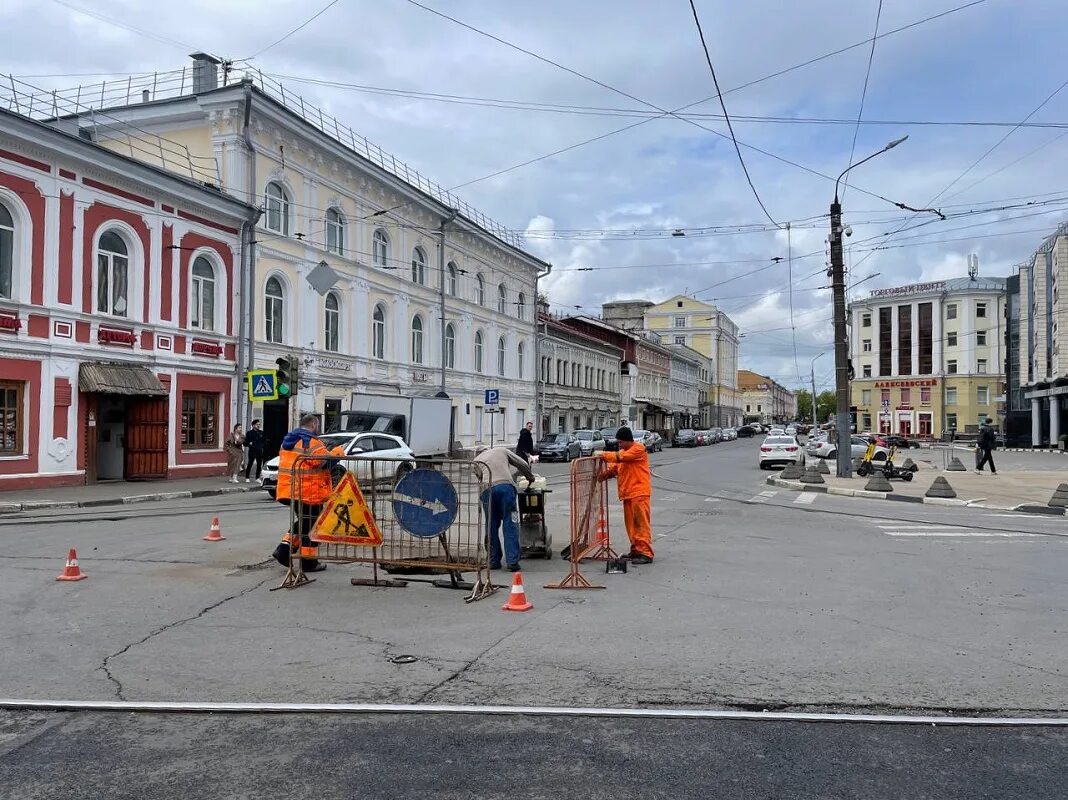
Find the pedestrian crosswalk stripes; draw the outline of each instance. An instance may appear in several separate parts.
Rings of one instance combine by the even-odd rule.
[[[800,505],[811,505],[816,499],[818,494],[812,493],[801,493],[795,498],[793,502]]]
[[[766,490],[753,497],[748,501],[751,503],[765,503],[776,496],[779,492],[770,490]]]
[[[874,523],[881,534],[896,538],[920,538],[950,540],[955,539],[960,540],[1013,541],[1036,540],[1047,538],[1041,534],[1016,531],[979,530],[960,526],[888,521]]]

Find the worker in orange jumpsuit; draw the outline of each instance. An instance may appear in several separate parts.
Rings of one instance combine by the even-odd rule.
[[[326,566],[318,562],[318,545],[311,541],[310,533],[333,489],[331,471],[336,461],[330,455],[345,455],[340,447],[330,452],[317,437],[319,422],[318,417],[312,414],[301,416],[299,427],[286,435],[280,448],[276,494],[277,501],[287,506],[296,501],[296,530],[286,533],[272,555],[283,566],[289,566],[291,549],[299,541],[299,551],[304,573],[324,570]]]
[[[630,427],[621,427],[616,434],[619,447],[618,451],[602,453],[601,458],[608,463],[608,468],[601,473],[600,480],[607,480],[615,476],[618,482],[618,495],[623,504],[625,525],[631,545],[631,551],[623,557],[635,564],[650,564],[653,560],[651,517],[651,476],[647,452],[643,444],[635,442]]]

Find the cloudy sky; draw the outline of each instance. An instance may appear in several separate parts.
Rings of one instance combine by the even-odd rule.
[[[909,141],[852,172],[843,207],[853,230],[847,260],[857,295],[878,288],[965,274],[967,254],[976,252],[984,275],[1009,275],[1068,214],[1068,91],[1062,53],[1068,30],[1062,0],[984,0],[900,32],[894,30],[967,4],[969,0],[883,0],[813,0],[797,2],[698,0],[697,5],[720,87],[754,185],[776,226],[767,218],[751,192],[727,131],[687,0],[541,0],[424,0],[426,5],[561,65],[557,67],[441,18],[406,0],[338,0],[302,30],[271,46],[327,4],[327,0],[6,0],[0,6],[0,29],[8,32],[1,69],[47,89],[102,80],[96,73],[137,73],[180,68],[195,47],[268,72],[448,188],[598,137],[603,138],[465,187],[457,193],[510,228],[528,232],[528,248],[555,265],[548,289],[557,312],[597,309],[606,300],[637,297],[660,300],[682,291],[720,304],[746,332],[740,363],[793,387],[830,343],[830,296],[824,287],[826,216],[835,177],[848,165],[855,136],[855,161],[906,134]],[[877,16],[880,39],[876,42],[860,127],[856,125]],[[887,201],[941,209],[950,219],[903,212]],[[816,379],[829,386],[832,365],[825,358]],[[796,69],[789,68],[852,45],[856,47]],[[658,115],[686,106],[685,118]]]

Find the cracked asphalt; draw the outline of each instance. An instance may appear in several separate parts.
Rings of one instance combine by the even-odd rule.
[[[352,587],[348,578],[370,574],[367,566],[333,565],[312,584],[295,591],[270,592],[283,572],[266,558],[286,523],[286,511],[263,496],[235,496],[94,510],[35,512],[0,518],[3,617],[0,621],[0,696],[45,699],[359,702],[688,707],[999,714],[1060,714],[1068,704],[1066,628],[1068,552],[1063,520],[1004,518],[974,510],[859,501],[823,496],[802,507],[790,492],[766,493],[752,440],[653,455],[656,563],[608,576],[591,563],[584,571],[604,592],[543,590],[566,573],[560,560],[524,562],[524,579],[534,610],[524,614],[501,613],[505,592],[468,606],[459,593],[413,582],[406,590]],[[894,537],[879,527],[889,521],[909,526],[1021,532],[1008,539]],[[69,585],[54,582],[69,546],[75,546],[88,580]],[[566,491],[555,492],[550,517],[557,550],[567,538]],[[227,539],[217,545],[200,541],[215,514]],[[558,490],[567,488],[564,465],[541,466]],[[616,543],[624,537],[616,503],[611,521]],[[416,657],[413,663],[393,663],[400,654]]]

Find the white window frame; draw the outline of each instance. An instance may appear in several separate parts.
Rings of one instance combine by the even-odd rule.
[[[125,230],[112,224],[105,224],[97,234],[94,260],[93,307],[96,313],[126,319],[134,319],[132,306],[134,296],[132,261],[131,251],[135,249],[132,239]],[[117,311],[114,290],[116,271],[121,267],[124,271],[125,295],[123,299],[123,311]],[[109,234],[113,234],[119,238],[126,250],[125,254],[102,249],[101,242]],[[102,258],[106,261],[106,268],[108,279],[106,308],[100,308],[101,271],[104,266]]]
[[[863,339],[862,342],[862,352],[872,352],[872,339]]]
[[[674,319],[674,328],[679,329],[683,329],[687,327],[687,318],[684,316],[675,316]]]
[[[341,256],[345,256],[345,229],[346,225],[344,217],[339,209],[335,207],[327,208],[325,224],[327,235],[326,249],[331,252]]]
[[[517,346],[517,376],[520,380],[524,378],[525,363],[525,345],[523,342],[519,342]]]
[[[946,397],[945,401],[947,406],[950,405],[957,405],[957,387],[947,387],[945,391],[946,393]]]
[[[990,397],[989,386],[976,386],[976,397],[978,405],[990,405]]]
[[[958,335],[956,331],[951,332],[947,332],[946,337],[946,341],[947,347],[956,347],[958,344]]]
[[[484,359],[484,339],[482,331],[476,331],[474,338],[473,348],[474,356],[474,369],[476,373],[483,373]]]
[[[948,374],[958,374],[958,363],[956,359],[947,359],[946,372]]]
[[[427,259],[425,251],[420,247],[413,248],[411,266],[412,272],[411,277],[413,283],[420,285],[426,285]]]
[[[277,275],[269,275],[264,285],[264,341],[271,343],[284,343],[285,339],[284,323],[285,319],[285,297],[286,287],[284,281]],[[278,295],[271,294],[271,285],[273,281],[278,287]],[[277,314],[273,307],[277,304]]]
[[[988,359],[983,358],[977,360],[976,374],[987,374],[988,364]]]
[[[263,222],[266,229],[280,234],[287,237],[290,232],[290,218],[292,201],[288,190],[283,183],[276,181],[271,181],[266,184],[264,195],[264,209]],[[277,215],[277,226],[272,226],[271,221],[272,215]],[[277,190],[277,197],[272,193],[272,189]]]
[[[986,318],[987,314],[987,302],[977,302],[975,308],[975,314],[976,318]]]
[[[498,301],[497,308],[499,314],[506,314],[507,299],[506,301],[507,293],[507,289],[503,283],[498,285]]]
[[[456,337],[455,329],[451,323],[446,326],[444,339],[445,343],[444,364],[447,369],[455,369]]]
[[[339,352],[341,337],[341,301],[337,292],[329,291],[324,299],[324,345],[323,349],[329,352]],[[334,308],[331,308],[331,300],[333,300]]]
[[[15,272],[16,254],[16,243],[20,226],[19,214],[14,210],[0,196],[0,206],[10,219],[10,225],[0,221],[0,236],[6,235],[8,245],[4,245],[0,238],[0,265],[4,264],[5,257],[8,274],[6,291],[4,286],[0,282],[0,298],[11,300],[16,298],[16,276]]]
[[[216,329],[217,288],[216,266],[212,259],[204,254],[194,254],[190,269],[189,300],[190,315],[189,320],[190,328],[213,333]],[[210,277],[196,275],[197,264],[203,262],[211,272]],[[204,309],[205,301],[207,297],[211,297],[211,305],[210,314],[206,314]]]
[[[506,373],[506,342],[503,336],[498,339],[497,358],[497,373],[499,377],[504,377]]]
[[[476,277],[476,293],[475,302],[480,306],[485,306],[485,283],[483,275],[480,272]]]
[[[872,325],[872,314],[869,312],[861,314],[861,327],[870,328]]]
[[[976,346],[987,346],[987,337],[986,339],[987,331],[985,330],[976,331]]]
[[[373,232],[372,239],[372,264],[380,268],[388,268],[389,264],[391,244],[388,233],[383,228],[378,228]]]
[[[417,314],[412,317],[410,328],[410,355],[412,364],[424,364],[425,355],[424,348],[425,337],[424,324],[421,315]]]
[[[381,360],[385,360],[386,344],[386,309],[383,303],[376,303],[373,310],[372,317],[372,356],[376,359]]]
[[[458,290],[458,268],[455,262],[450,261],[447,266],[447,294],[453,297],[457,296]]]
[[[517,317],[520,321],[525,319],[526,305],[526,300],[524,292],[519,292],[517,298]]]
[[[948,304],[946,307],[946,316],[947,320],[953,320],[957,319],[957,304]]]

